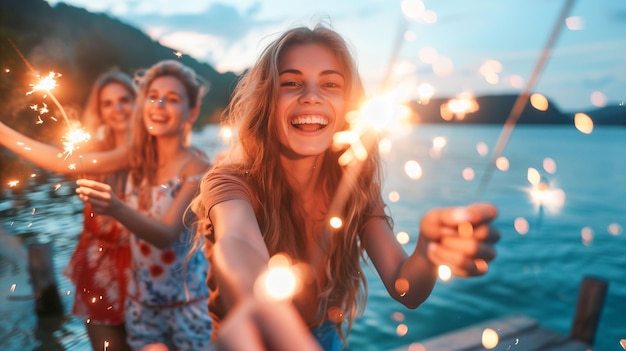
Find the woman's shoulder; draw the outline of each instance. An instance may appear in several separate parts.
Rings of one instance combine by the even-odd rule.
[[[201,179],[211,167],[211,163],[209,159],[205,154],[199,153],[192,151],[189,159],[183,166],[180,173],[180,178],[187,180],[195,180],[197,181]]]
[[[216,204],[227,200],[240,199],[247,201],[252,205],[256,212],[260,206],[257,199],[256,192],[245,172],[233,165],[226,165],[220,164],[209,170],[203,179],[200,186],[202,199],[205,204],[209,209]]]
[[[245,184],[247,185],[246,172],[242,170],[235,165],[229,164],[220,164],[214,166],[208,170],[202,182],[216,183],[225,182],[223,181]]]

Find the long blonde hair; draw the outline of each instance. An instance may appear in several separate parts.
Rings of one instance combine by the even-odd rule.
[[[131,77],[117,68],[113,68],[101,74],[93,83],[84,108],[82,116],[82,123],[86,130],[93,136],[98,135],[95,143],[90,143],[92,147],[95,151],[101,151],[110,150],[120,146],[115,144],[114,134],[112,130],[106,127],[106,124],[100,112],[100,94],[103,89],[110,84],[118,84],[126,88],[133,99],[136,99],[137,94]]]
[[[328,47],[337,57],[346,81],[346,110],[356,110],[364,95],[363,85],[348,44],[337,32],[322,24],[318,24],[313,28],[299,27],[288,30],[266,48],[257,61],[239,80],[228,108],[225,112],[229,124],[236,127],[236,146],[230,149],[238,156],[229,155],[231,162],[219,164],[209,173],[222,171],[242,176],[253,189],[260,207],[256,215],[264,240],[270,254],[285,253],[298,260],[305,257],[306,242],[303,213],[299,207],[293,206],[297,199],[297,193],[289,185],[285,172],[278,161],[279,145],[275,114],[279,83],[278,63],[285,51],[296,45],[315,43]],[[334,230],[328,252],[328,258],[324,263],[327,278],[319,297],[322,302],[320,320],[325,319],[330,308],[340,308],[343,316],[348,316],[348,333],[356,315],[363,310],[367,288],[366,279],[360,267],[363,250],[358,237],[366,220],[380,203],[381,181],[380,160],[375,146],[367,159],[349,197],[341,211],[345,225],[340,230]],[[346,149],[329,149],[324,152],[320,173],[323,178],[322,184],[324,200],[329,207],[345,170],[338,164],[338,158]],[[193,206],[199,218],[207,217],[207,211],[197,199]],[[343,321],[330,318],[336,322],[339,333],[345,339],[341,326]],[[344,117],[340,130],[349,128]]]
[[[175,60],[164,60],[155,64],[148,69],[138,71],[135,75],[135,81],[138,91],[137,103],[132,120],[132,139],[130,155],[131,171],[131,179],[134,186],[140,186],[145,179],[149,185],[156,185],[156,177],[158,166],[158,157],[156,143],[156,137],[149,134],[143,120],[144,108],[143,104],[146,99],[150,85],[158,77],[171,76],[179,80],[183,84],[191,108],[200,107],[202,97],[206,90],[207,84],[204,79],[198,76],[194,70]],[[189,121],[189,125],[185,126],[185,134],[191,133],[191,126]]]

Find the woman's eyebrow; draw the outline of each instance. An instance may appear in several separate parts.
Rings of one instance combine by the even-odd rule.
[[[286,69],[279,72],[279,75],[287,74],[291,74],[302,75],[301,71],[297,69]],[[320,75],[331,75],[336,74],[342,77],[344,75],[340,72],[335,70],[329,69],[330,70],[325,70],[320,73]]]
[[[295,74],[300,75],[303,73],[299,70],[295,69],[286,69],[279,72],[279,75],[288,74]]]

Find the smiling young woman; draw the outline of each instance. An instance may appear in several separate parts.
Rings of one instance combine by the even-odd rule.
[[[333,135],[348,129],[346,114],[356,109],[364,97],[362,84],[349,48],[341,36],[326,26],[319,25],[314,28],[298,27],[287,31],[265,49],[257,62],[239,81],[228,109],[229,122],[237,129],[237,139],[227,158],[207,173],[201,184],[201,193],[191,205],[200,220],[198,239],[206,238],[206,253],[211,262],[207,283],[211,292],[208,304],[214,324],[213,339],[226,347],[241,347],[243,339],[250,349],[285,345],[280,340],[291,340],[315,346],[314,338],[325,350],[338,350],[344,347],[344,320],[348,329],[365,302],[366,284],[360,261],[366,252],[391,296],[409,308],[416,308],[429,296],[437,277],[436,266],[446,264],[457,276],[483,275],[487,270],[476,265],[476,260],[488,262],[496,255],[493,246],[500,234],[491,224],[498,211],[490,204],[475,204],[465,207],[430,210],[421,220],[419,240],[413,253],[408,255],[395,238],[392,220],[386,213],[381,193],[381,164],[376,146],[363,161],[363,167],[340,212],[344,225],[332,229],[328,223],[329,209],[347,169],[338,162],[344,150],[333,147]],[[285,254],[298,268],[303,286],[295,292],[287,304],[259,299],[255,286],[266,271],[271,257]],[[459,225],[472,225],[474,236],[459,235]],[[237,323],[236,328],[251,338],[234,337],[229,323]],[[273,328],[283,328],[279,336]],[[223,322],[224,334],[219,334]]]

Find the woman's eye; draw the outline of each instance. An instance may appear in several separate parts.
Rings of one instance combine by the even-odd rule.
[[[325,87],[336,89],[334,88],[342,89],[344,86],[344,81],[342,80],[329,80],[331,81],[326,81],[324,84]]]
[[[285,81],[280,84],[281,86],[292,87],[298,86],[298,83],[294,81]]]

